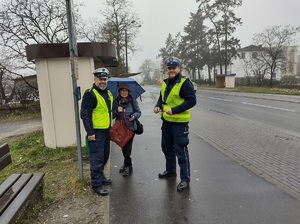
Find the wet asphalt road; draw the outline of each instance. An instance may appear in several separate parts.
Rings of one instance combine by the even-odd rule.
[[[191,181],[190,188],[182,192],[176,192],[176,186],[180,181],[179,177],[168,179],[158,179],[158,173],[165,170],[165,159],[160,147],[160,130],[161,122],[160,117],[152,112],[155,102],[150,93],[146,92],[143,96],[143,100],[140,104],[143,113],[141,121],[144,125],[145,131],[143,135],[135,137],[133,149],[133,174],[129,177],[124,177],[117,171],[124,161],[119,147],[112,145],[110,176],[114,180],[109,200],[110,206],[110,224],[163,223],[169,224],[178,223],[201,223],[259,224],[300,224],[300,205],[299,201],[280,190],[275,186],[250,171],[205,142],[191,130],[189,148],[191,163]]]

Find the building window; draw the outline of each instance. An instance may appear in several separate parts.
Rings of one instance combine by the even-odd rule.
[[[257,58],[257,52],[252,52],[252,58]]]
[[[240,59],[245,59],[245,52],[242,52],[240,56],[242,58]]]

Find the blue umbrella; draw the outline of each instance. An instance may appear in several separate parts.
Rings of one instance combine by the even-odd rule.
[[[137,98],[142,95],[145,91],[140,85],[140,84],[136,82],[137,81],[132,78],[122,78],[112,77],[108,79],[108,81],[107,88],[111,91],[115,99],[118,95],[118,88],[120,83],[125,83],[129,85],[131,95],[136,99]]]

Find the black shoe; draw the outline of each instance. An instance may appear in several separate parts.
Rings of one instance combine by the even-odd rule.
[[[119,173],[123,173],[126,169],[126,165],[124,163],[119,169]]]
[[[133,171],[132,166],[127,166],[124,172],[123,171],[123,176],[127,176],[131,175]]]
[[[108,190],[103,188],[103,186],[101,186],[99,187],[95,189],[94,188],[94,192],[98,194],[98,195],[105,196],[109,195],[109,191]]]
[[[105,177],[104,176],[102,183],[102,185],[112,185],[113,180],[109,179],[108,179]]]
[[[182,191],[187,188],[189,187],[189,183],[184,181],[182,181],[178,184],[177,189],[177,191]]]
[[[161,178],[173,177],[177,175],[176,173],[171,173],[167,171],[162,172],[164,173],[160,173],[159,172],[158,177]]]

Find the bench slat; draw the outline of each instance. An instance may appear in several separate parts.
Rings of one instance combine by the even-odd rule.
[[[10,154],[7,154],[0,158],[0,171],[2,170],[12,162],[12,160]]]
[[[0,186],[0,196],[1,198],[3,194],[14,184],[21,175],[22,174],[13,174],[7,178]]]
[[[11,156],[9,152],[9,147],[7,143],[5,143],[0,146],[0,171],[10,164],[12,161]]]
[[[41,186],[44,175],[43,173],[35,173],[30,180],[19,194],[12,202],[7,208],[4,213],[0,216],[0,222],[1,224],[12,223],[15,219],[17,217],[18,213],[27,201],[35,189],[39,186]]]
[[[0,148],[0,157],[2,157],[4,155],[9,153],[9,148],[8,143],[5,143],[1,145]]]
[[[8,189],[5,193],[0,199],[0,212],[1,218],[3,212],[9,205],[19,193],[26,184],[30,179],[32,176],[31,172],[27,174],[22,174],[20,178],[16,181],[14,185]]]

